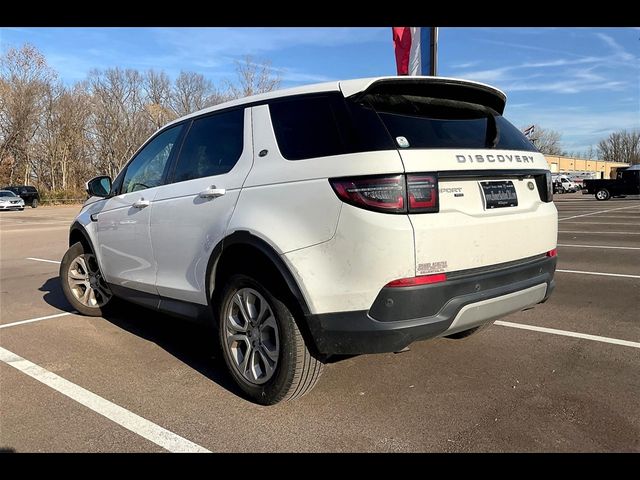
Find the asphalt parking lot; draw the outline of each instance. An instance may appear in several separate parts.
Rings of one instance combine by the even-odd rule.
[[[591,452],[640,452],[640,199],[634,197],[598,202],[590,195],[568,194],[554,197],[559,211],[559,259],[555,293],[546,304],[506,317],[488,329],[465,340],[441,339],[417,343],[406,353],[359,356],[328,365],[317,387],[301,400],[272,407],[260,407],[241,398],[226,373],[206,329],[134,306],[124,306],[108,318],[91,318],[73,314],[61,291],[57,265],[66,250],[69,224],[80,207],[44,207],[17,212],[0,212],[0,450],[23,452],[161,452],[165,451],[258,452]]]

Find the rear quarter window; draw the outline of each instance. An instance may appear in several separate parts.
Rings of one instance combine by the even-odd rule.
[[[359,152],[391,149],[395,148],[388,134],[373,109],[359,105],[349,105],[340,94],[319,95],[295,97],[270,103],[269,108],[276,139],[281,153],[287,160],[300,160]]]

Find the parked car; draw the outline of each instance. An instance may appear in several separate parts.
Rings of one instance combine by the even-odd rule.
[[[0,210],[24,210],[25,205],[23,200],[11,191],[7,190],[0,190]]]
[[[335,356],[399,351],[415,341],[439,337],[463,338],[479,331],[496,319],[547,300],[553,289],[556,261],[557,211],[553,201],[551,177],[545,157],[503,116],[506,94],[485,84],[438,77],[385,77],[331,82],[272,92],[216,105],[171,122],[148,139],[116,177],[98,176],[86,184],[90,196],[70,228],[69,247],[59,267],[63,290],[72,307],[87,315],[101,316],[116,297],[186,318],[197,318],[215,325],[223,357],[233,379],[250,399],[266,405],[297,398],[313,389],[327,360]]]
[[[558,183],[557,192],[560,193],[574,193],[580,190],[579,186],[568,177],[564,175],[553,175],[552,179],[554,183]]]
[[[35,209],[39,205],[40,199],[39,192],[35,187],[22,185],[23,186],[12,186],[4,187],[4,190],[9,190],[21,197],[24,201],[25,205],[28,205]]]
[[[615,179],[597,179],[584,181],[585,189],[582,194],[593,194],[597,200],[604,201],[612,197],[623,197],[627,195],[640,195],[640,165],[635,165],[625,169],[619,169]]]

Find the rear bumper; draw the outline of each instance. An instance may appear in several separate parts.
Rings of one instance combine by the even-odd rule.
[[[307,321],[318,351],[323,355],[377,353],[398,351],[415,341],[451,334],[478,326],[545,301],[551,293],[555,285],[553,278],[556,266],[556,257],[538,257],[515,265],[509,264],[495,266],[489,269],[479,269],[448,274],[448,280],[444,283],[402,288],[383,288],[369,310],[307,315]]]

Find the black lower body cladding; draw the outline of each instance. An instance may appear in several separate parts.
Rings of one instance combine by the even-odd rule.
[[[556,266],[556,257],[539,256],[528,260],[479,269],[450,273],[446,282],[441,283],[399,288],[383,288],[369,310],[320,314],[305,316],[318,351],[324,355],[377,353],[398,351],[415,341],[437,337],[445,332],[465,306],[526,290],[537,285],[546,284],[546,292],[542,302],[546,301],[555,286],[553,278]]]

